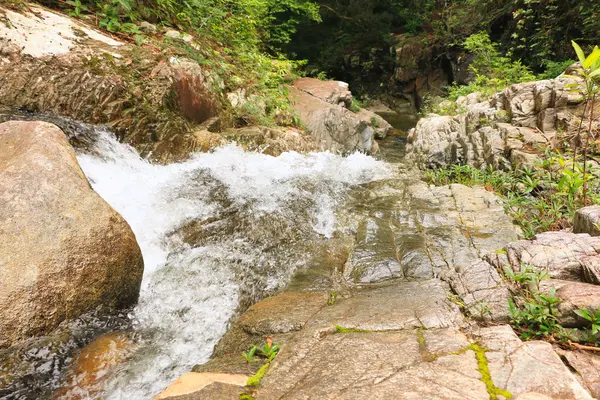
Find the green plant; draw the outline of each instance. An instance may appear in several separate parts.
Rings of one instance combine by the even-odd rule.
[[[378,117],[372,116],[370,120],[371,122],[371,126],[375,129],[377,129],[379,126],[379,122],[377,118]]]
[[[572,43],[578,58],[581,65],[577,72],[579,76],[583,79],[584,99],[586,103],[581,118],[575,143],[583,143],[583,204],[587,206],[587,200],[588,184],[587,180],[588,176],[587,171],[589,147],[591,141],[594,136],[593,125],[596,102],[596,98],[600,90],[600,49],[597,45],[590,54],[586,56],[584,52],[578,44],[573,41]],[[588,128],[584,140],[581,140],[581,134],[587,108],[588,112]],[[570,85],[573,91],[578,92],[580,89],[578,84],[575,83]],[[575,151],[577,155],[578,146],[576,144]]]
[[[577,315],[581,317],[590,322],[591,326],[591,335],[597,335],[600,330],[600,309],[594,311],[586,309],[580,309],[574,311]]]
[[[338,293],[334,291],[330,291],[328,292],[328,296],[327,305],[330,306],[335,305],[336,301],[337,301]]]
[[[371,331],[355,328],[346,328],[339,325],[335,325],[334,328],[335,326],[336,333],[368,333]]]
[[[81,17],[84,12],[88,11],[88,7],[81,2],[81,0],[69,0],[65,2],[73,7],[72,13],[71,11],[69,15],[79,17]]]
[[[256,352],[259,348],[255,345],[254,345],[246,352],[242,353],[242,355],[246,362],[246,366],[248,370],[249,372],[250,370],[250,363],[254,363],[259,361],[257,357],[256,356]]]
[[[466,50],[474,54],[473,62],[469,68],[475,76],[475,81],[466,86],[452,86],[449,90],[449,99],[454,100],[461,96],[480,91],[483,95],[490,96],[511,84],[536,80],[535,76],[530,69],[519,61],[513,61],[509,57],[501,55],[497,43],[492,42],[487,32],[483,31],[470,36],[464,41],[463,45]]]
[[[540,282],[549,278],[548,272],[544,270],[539,270],[532,266],[524,263],[520,266],[520,271],[517,273],[512,270],[512,268],[506,267],[504,268],[504,272],[507,278],[511,281],[523,287],[534,288],[532,289],[539,292]]]
[[[271,338],[267,336],[267,339],[264,345],[259,347],[258,346],[258,350],[263,357],[267,359],[268,362],[270,362],[276,357],[278,353],[280,348],[280,344],[273,344]]]
[[[361,108],[364,108],[364,104],[358,99],[357,98],[353,98],[351,103],[349,107],[349,110],[355,113],[359,112]]]
[[[543,62],[544,68],[544,72],[538,75],[538,79],[553,79],[564,73],[566,69],[570,66],[576,62],[574,60],[568,59],[569,60],[559,61],[546,60]]]
[[[556,289],[553,287],[547,295],[542,294],[536,291],[522,291],[523,298],[521,304],[509,298],[509,308],[513,325],[520,331],[522,339],[528,340],[536,338],[553,336],[558,334],[563,328],[557,321],[557,305],[561,300],[556,297]]]

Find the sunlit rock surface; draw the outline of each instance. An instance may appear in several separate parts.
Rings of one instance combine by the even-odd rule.
[[[8,347],[35,335],[45,334],[67,319],[72,319],[101,305],[115,308],[132,306],[137,300],[143,272],[142,255],[133,232],[127,222],[91,188],[64,133],[54,125],[41,122],[7,122],[0,125],[0,204],[0,347]]]

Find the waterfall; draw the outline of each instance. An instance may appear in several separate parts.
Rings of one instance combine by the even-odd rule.
[[[305,265],[311,241],[331,237],[338,228],[337,219],[350,187],[391,176],[391,171],[387,164],[360,153],[343,157],[326,152],[303,155],[291,151],[276,157],[246,151],[234,144],[223,146],[210,153],[197,154],[186,162],[167,165],[154,165],[141,158],[134,149],[115,140],[107,131],[99,130],[93,150],[79,153],[78,160],[94,189],[129,222],[136,236],[144,257],[145,271],[139,303],[130,316],[141,343],[133,359],[121,366],[109,381],[103,399],[150,399],[195,364],[207,362],[216,343],[226,331],[229,321],[241,304],[249,304],[286,285],[295,270]]]

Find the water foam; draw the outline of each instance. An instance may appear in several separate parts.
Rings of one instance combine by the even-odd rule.
[[[143,159],[130,147],[117,142],[108,132],[100,131],[94,154],[79,154],[78,160],[95,190],[127,220],[136,235],[144,256],[145,272],[140,301],[133,314],[135,325],[143,340],[138,354],[111,380],[103,397],[114,399],[150,398],[195,364],[207,361],[215,344],[226,331],[228,323],[243,297],[275,289],[286,283],[295,267],[302,266],[303,255],[294,253],[296,248],[279,245],[275,251],[268,249],[268,242],[288,233],[298,242],[310,240],[310,236],[331,237],[336,229],[336,215],[350,187],[391,176],[387,164],[358,153],[344,158],[327,152],[302,155],[291,151],[275,157],[243,150],[234,144],[221,147],[210,153],[196,155],[186,162],[164,166],[152,164]],[[189,222],[223,218],[227,213],[235,215],[230,230],[201,243],[184,243],[178,230]]]

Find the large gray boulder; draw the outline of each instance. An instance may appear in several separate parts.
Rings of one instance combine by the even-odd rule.
[[[0,125],[0,241],[0,348],[13,345],[31,336],[46,333],[59,325],[62,321],[76,317],[101,305],[109,307],[127,307],[137,302],[143,271],[142,255],[134,235],[126,221],[92,189],[77,162],[75,154],[63,132],[54,125],[41,122],[7,122]]]
[[[304,127],[317,141],[322,149],[336,152],[347,153],[357,151],[370,152],[376,149],[374,138],[375,132],[368,122],[361,119],[348,109],[341,105],[331,103],[311,94],[307,90],[302,90],[293,86],[291,90],[291,97],[296,111]]]

